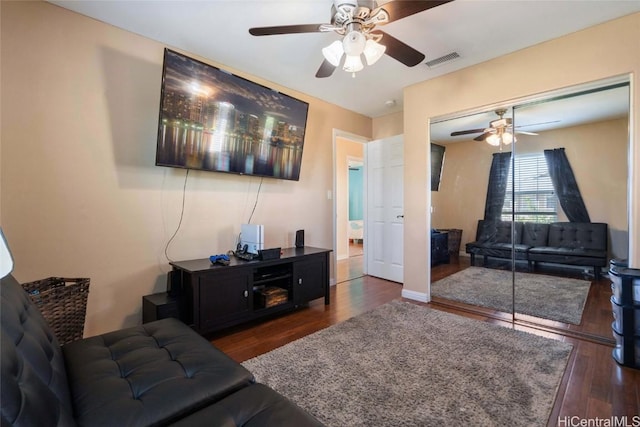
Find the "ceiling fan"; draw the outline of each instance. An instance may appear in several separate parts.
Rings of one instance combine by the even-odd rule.
[[[342,40],[337,40],[321,50],[325,58],[315,76],[321,78],[331,76],[336,68],[343,62],[343,70],[354,74],[364,68],[361,56],[364,56],[368,65],[373,65],[384,53],[410,67],[417,65],[425,59],[425,55],[390,35],[378,29],[377,26],[384,25],[449,2],[454,0],[427,1],[423,0],[402,0],[390,1],[379,6],[377,0],[334,0],[331,10],[332,17],[330,23],[275,26],[250,28],[249,33],[255,36],[320,32],[334,32],[342,36]]]
[[[470,134],[480,133],[482,134],[473,139],[477,141],[485,141],[490,144],[497,146],[502,143],[507,145],[513,142],[515,139],[513,134],[514,132],[511,118],[507,118],[503,117],[507,111],[506,109],[497,109],[495,112],[499,118],[490,122],[488,128],[475,129],[451,132],[451,136],[458,136]],[[515,130],[516,134],[538,135],[537,133]]]

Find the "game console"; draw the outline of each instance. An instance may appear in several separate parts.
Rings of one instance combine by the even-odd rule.
[[[240,246],[244,248],[246,244],[246,250],[245,252],[257,255],[260,250],[264,249],[264,226],[256,224],[241,224]]]
[[[230,259],[228,255],[224,254],[220,254],[218,255],[214,255],[210,256],[210,260],[212,264],[230,265]]]

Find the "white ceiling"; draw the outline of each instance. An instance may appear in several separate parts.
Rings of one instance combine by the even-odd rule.
[[[248,33],[248,28],[264,26],[329,23],[332,0],[210,0],[188,1],[166,0],[139,0],[81,1],[49,0],[55,4],[160,42],[171,48],[179,49],[227,66],[324,100],[370,117],[376,117],[402,110],[404,87],[509,53],[603,22],[640,11],[640,0],[559,0],[537,1],[515,0],[457,0],[386,25],[382,30],[425,54],[428,61],[456,51],[461,58],[430,69],[423,63],[410,68],[385,55],[380,61],[356,74],[355,78],[338,68],[330,78],[318,79],[315,74],[323,59],[321,49],[339,38],[335,33],[314,33],[255,37]],[[389,106],[389,101],[395,101],[395,105]]]

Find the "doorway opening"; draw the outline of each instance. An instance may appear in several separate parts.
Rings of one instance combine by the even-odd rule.
[[[365,144],[368,140],[360,136],[334,131],[334,197],[333,201],[334,213],[334,251],[336,263],[336,283],[355,279],[365,275],[365,217],[365,197],[366,179],[364,159]]]
[[[362,158],[350,158],[348,160],[348,200],[348,258],[361,257],[364,255],[364,164]]]

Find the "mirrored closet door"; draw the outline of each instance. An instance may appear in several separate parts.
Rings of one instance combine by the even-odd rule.
[[[435,249],[433,243],[435,239],[446,239],[450,257],[447,263],[440,263],[432,258],[432,272],[431,296],[433,301],[450,305],[500,319],[511,321],[513,309],[512,238],[511,218],[503,208],[507,183],[514,146],[507,133],[496,131],[498,123],[511,123],[512,111],[503,107],[459,116],[449,119],[435,120],[431,126],[432,145],[444,147],[444,158],[440,173],[440,185],[431,191],[432,255]]]
[[[607,341],[611,340],[611,324],[610,283],[606,274],[611,259],[628,259],[628,218],[629,84],[623,81],[589,86],[514,106],[514,127],[516,131],[518,152],[515,158],[513,184],[514,220],[522,225],[523,231],[520,241],[528,250],[528,263],[521,265],[527,274],[516,274],[514,285],[515,319],[566,332],[589,336]],[[535,129],[535,135],[517,132]]]
[[[449,262],[432,262],[431,300],[487,315],[564,333],[591,337],[603,341],[611,341],[610,285],[606,275],[609,259],[626,259],[628,255],[628,214],[629,86],[624,79],[606,81],[542,95],[509,105],[432,120],[431,143],[444,148],[439,184],[431,193],[432,251],[434,238],[443,241],[442,232],[448,235]]]

